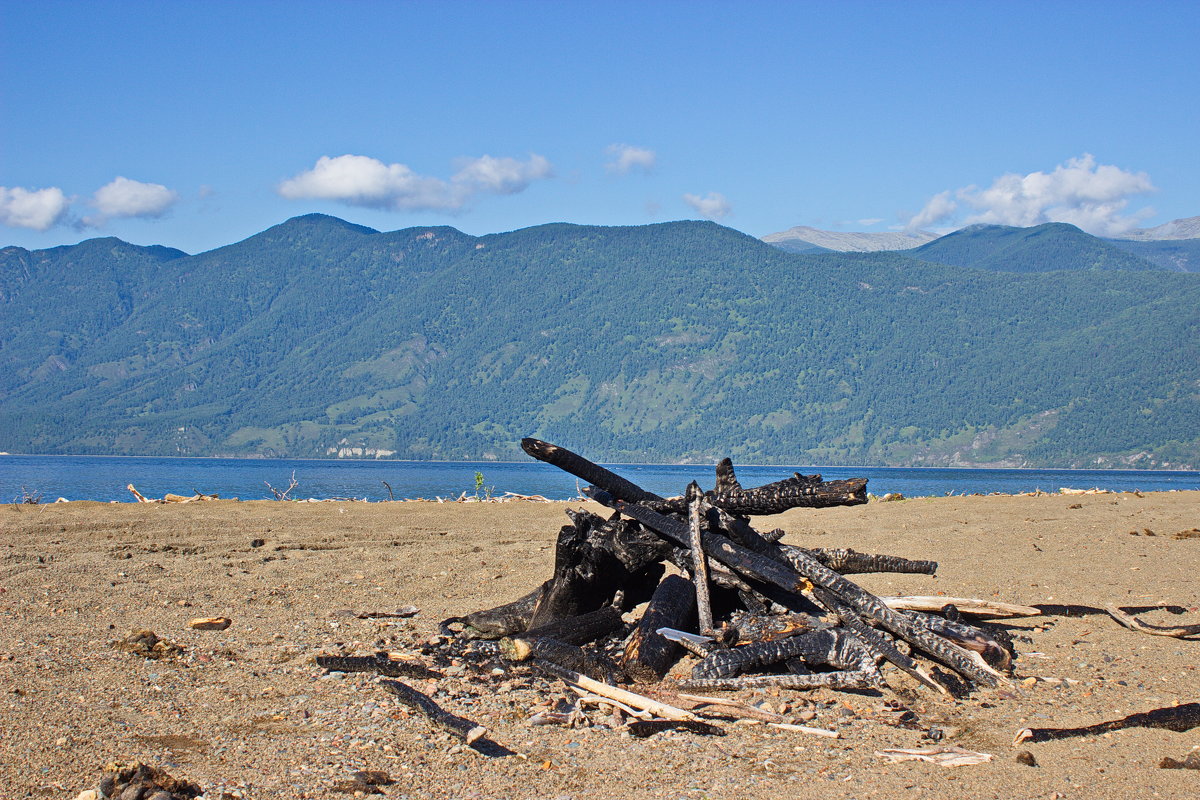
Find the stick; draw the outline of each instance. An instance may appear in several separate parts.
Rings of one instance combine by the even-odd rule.
[[[708,696],[679,693],[678,698],[685,701],[696,703],[703,706],[714,706],[721,709],[727,709],[740,718],[749,719],[755,719],[768,722],[782,723],[786,721],[785,716],[766,711],[750,704],[730,698],[721,698]],[[697,707],[692,709],[702,714],[708,709]]]
[[[145,497],[136,489],[131,482],[127,487],[127,488],[135,497],[139,503],[148,503],[153,502]]]
[[[630,706],[617,700],[592,693],[578,686],[567,684],[569,688],[578,695],[580,704],[597,705],[606,705],[619,709],[629,715],[639,719],[647,719],[653,716],[650,712]]]
[[[1123,611],[1115,605],[1107,605],[1105,611],[1122,625],[1132,630],[1152,635],[1165,636],[1177,638],[1181,638],[1200,634],[1200,625],[1170,626],[1157,626],[1146,623]]]
[[[840,738],[840,734],[835,731],[788,723],[768,723],[768,726],[784,730],[804,733],[834,739]]]
[[[432,722],[468,744],[472,744],[487,734],[487,728],[446,711],[426,695],[399,681],[384,679],[379,682],[386,690],[398,697],[401,702],[425,714]]]
[[[574,685],[598,695],[619,701],[635,708],[646,711],[664,719],[697,721],[697,716],[690,712],[603,682],[597,681],[579,673],[564,669],[544,661],[536,659],[532,663]]]

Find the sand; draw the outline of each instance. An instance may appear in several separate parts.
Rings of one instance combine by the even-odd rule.
[[[1142,635],[1088,609],[1014,622],[1019,654],[1014,685],[956,700],[935,696],[895,673],[888,677],[925,729],[938,727],[947,743],[994,755],[989,763],[951,768],[916,762],[888,764],[876,750],[931,745],[924,731],[892,726],[885,705],[896,693],[742,692],[840,734],[835,740],[752,725],[727,725],[724,738],[668,732],[642,741],[603,726],[581,729],[530,726],[537,685],[563,689],[518,667],[479,678],[451,664],[437,684],[439,702],[490,727],[492,738],[522,755],[491,759],[461,748],[401,707],[367,675],[329,676],[313,663],[313,654],[411,648],[436,633],[438,620],[515,599],[550,575],[553,541],[567,504],[306,503],[217,501],[182,505],[71,503],[0,508],[0,798],[72,797],[96,785],[107,762],[146,761],[207,787],[207,798],[333,798],[354,769],[383,770],[395,782],[380,789],[387,796],[417,798],[872,798],[1101,798],[1194,797],[1200,789],[1200,771],[1158,769],[1163,756],[1181,759],[1200,742],[1200,730],[1129,729],[1091,737],[1013,747],[1013,733],[1026,726],[1076,726],[1200,698],[1200,642]],[[930,498],[824,510],[796,510],[761,523],[785,528],[792,543],[880,552],[941,562],[938,576],[856,576],[859,583],[878,593],[963,595],[1050,606],[1180,606],[1186,613],[1151,612],[1145,619],[1160,624],[1200,623],[1200,538],[1174,538],[1200,526],[1200,492]],[[149,629],[184,648],[182,654],[157,661],[112,647],[134,629]],[[413,619],[358,619],[355,612],[394,610],[411,604],[422,611]],[[191,630],[186,622],[200,616],[226,616],[234,622],[224,631]],[[1035,755],[1035,768],[1015,760],[1022,749]]]

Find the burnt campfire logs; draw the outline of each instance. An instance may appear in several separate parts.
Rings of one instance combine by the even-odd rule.
[[[705,492],[693,483],[681,497],[662,498],[562,447],[527,438],[521,445],[530,456],[554,465],[589,483],[586,495],[615,512],[606,519],[586,511],[572,510],[557,539],[553,576],[529,594],[509,604],[444,621],[442,630],[466,638],[501,639],[500,652],[512,661],[527,661],[555,674],[571,674],[607,683],[658,683],[687,651],[700,658],[690,677],[679,688],[704,690],[761,687],[864,689],[882,685],[881,662],[888,661],[925,686],[943,692],[971,685],[994,686],[1004,681],[1012,656],[1003,642],[958,618],[894,609],[844,576],[864,572],[934,573],[937,563],[837,549],[810,549],[779,543],[782,531],[758,532],[748,519],[801,507],[818,508],[866,503],[866,479],[825,481],[818,475],[799,475],[757,488],[742,487],[728,458],[717,464],[716,488]],[[927,658],[958,674],[958,680],[937,677],[917,660]],[[645,602],[645,611],[631,629],[620,616]]]

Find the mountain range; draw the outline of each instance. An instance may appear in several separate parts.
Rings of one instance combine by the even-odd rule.
[[[836,252],[875,252],[887,250],[913,250],[938,239],[938,235],[924,231],[864,232],[828,231],[805,226],[797,226],[781,232],[765,235],[762,240],[787,251],[797,253]],[[1200,216],[1174,220],[1152,228],[1133,230],[1105,240],[1118,248],[1133,254],[1162,268],[1178,271],[1200,271]],[[994,225],[973,225],[945,236],[955,236],[967,230],[1035,230]]]
[[[1194,467],[1200,463],[1200,275],[1167,270],[1068,226],[970,231],[915,252],[793,254],[712,222],[677,222],[624,228],[552,224],[478,237],[444,226],[381,232],[318,214],[287,220],[246,240],[196,255],[105,238],[44,250],[0,249],[0,451],[41,453],[520,459],[519,438],[536,435],[608,461],[708,461],[727,455],[742,463],[829,464]]]

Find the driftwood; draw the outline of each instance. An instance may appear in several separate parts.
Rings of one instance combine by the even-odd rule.
[[[712,735],[723,736],[726,732],[721,728],[713,724],[699,721],[653,720],[643,720],[628,724],[628,732],[635,738],[646,738],[660,732],[668,730],[681,730],[702,735]]]
[[[385,679],[380,681],[381,685],[405,704],[421,712],[434,724],[468,744],[472,744],[487,735],[487,728],[446,711],[426,695],[399,681]]]
[[[532,438],[526,438],[521,441],[521,448],[529,455],[536,459],[553,465],[583,480],[608,492],[617,498],[633,502],[663,500],[660,497],[644,490],[627,480],[565,448]]]
[[[1154,635],[1181,638],[1200,635],[1200,624],[1177,626],[1158,626],[1144,622],[1114,605],[1108,605],[1105,609],[1110,616],[1123,626],[1139,632]]]
[[[971,598],[940,596],[900,596],[898,597],[880,597],[881,601],[890,608],[898,610],[929,612],[940,612],[947,606],[952,606],[961,614],[979,617],[993,618],[1039,616],[1044,612],[1039,608]]]

